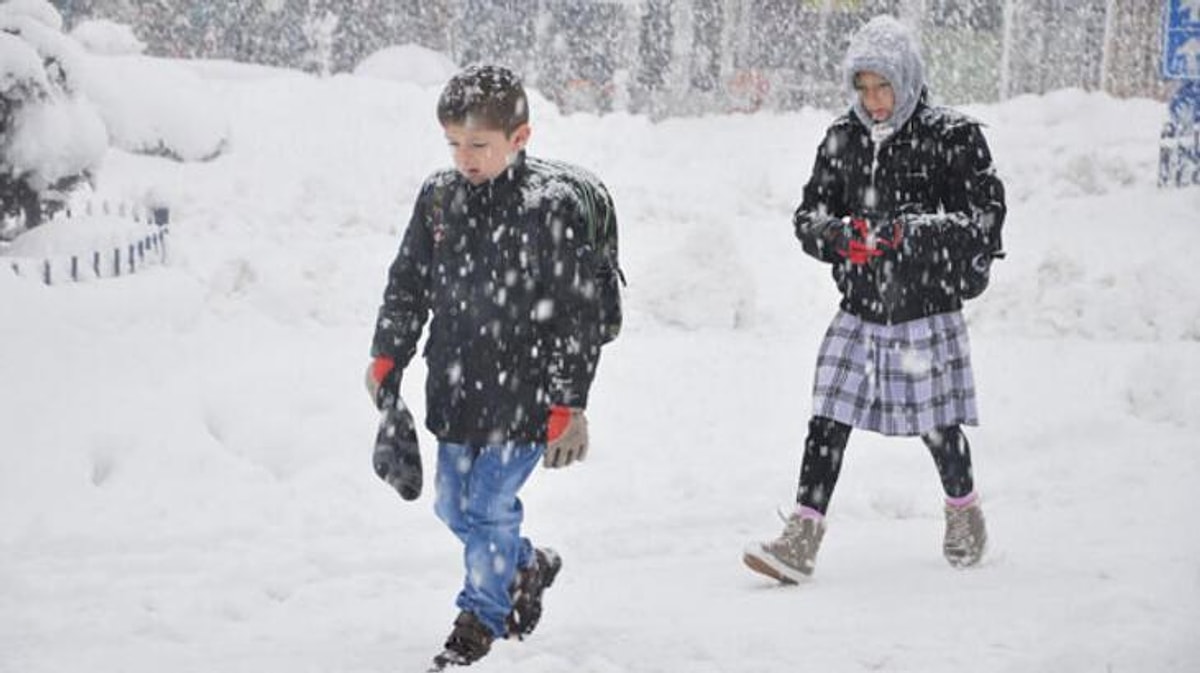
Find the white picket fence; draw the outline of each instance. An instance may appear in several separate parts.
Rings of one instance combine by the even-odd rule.
[[[121,205],[114,207],[107,203],[97,204],[87,203],[80,212],[64,211],[48,222],[22,233],[6,246],[0,247],[0,263],[20,277],[38,279],[47,285],[122,277],[165,263],[168,257],[168,214],[165,209],[147,210]]]

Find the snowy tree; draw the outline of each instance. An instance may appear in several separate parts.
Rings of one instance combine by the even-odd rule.
[[[546,28],[535,82],[545,95],[569,110],[609,111],[615,95],[615,74],[623,59],[619,46],[625,16],[619,3],[566,0],[551,4],[543,18]]]
[[[992,100],[999,96],[999,84],[993,74],[999,71],[1003,48],[1004,8],[1001,2],[983,3],[960,0],[930,0],[922,26],[929,79],[938,84],[937,94],[940,99],[952,102]]]
[[[302,29],[304,36],[312,46],[308,53],[308,58],[304,65],[312,68],[322,75],[329,75],[333,68],[334,35],[338,25],[338,16],[326,9],[323,14],[319,15],[310,14],[305,20]]]
[[[638,27],[635,75],[633,84],[634,90],[631,98],[636,111],[650,111],[658,115],[660,94],[667,87],[668,73],[672,58],[672,45],[674,41],[674,29],[671,12],[673,0],[647,0],[638,21]]]
[[[107,133],[95,108],[79,93],[78,73],[81,69],[82,49],[62,32],[63,21],[55,9],[46,0],[14,0],[0,4],[0,213],[4,218],[4,229],[8,232],[38,225],[44,216],[60,208],[68,190],[87,177],[98,165],[107,146]]]

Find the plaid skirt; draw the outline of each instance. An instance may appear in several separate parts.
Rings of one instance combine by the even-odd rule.
[[[844,311],[839,311],[827,331],[818,356],[814,386],[814,415],[829,418],[857,428],[889,435],[922,435],[938,427],[978,424],[969,342],[965,320],[960,312],[945,313],[892,325],[867,322]]]

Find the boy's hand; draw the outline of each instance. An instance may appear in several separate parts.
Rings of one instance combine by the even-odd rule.
[[[547,468],[556,468],[568,466],[577,460],[584,460],[588,450],[588,437],[587,420],[583,409],[563,406],[551,406],[547,428],[547,445],[542,465]]]
[[[396,369],[394,359],[384,356],[377,356],[368,366],[365,377],[366,388],[376,408],[383,410],[394,406],[399,398],[400,378],[400,372]]]

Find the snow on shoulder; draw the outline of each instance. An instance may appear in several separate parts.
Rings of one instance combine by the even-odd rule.
[[[526,194],[526,206],[532,208],[546,200],[564,200],[575,202],[578,209],[583,210],[582,199],[593,193],[602,193],[607,195],[607,191],[600,179],[589,171],[581,167],[562,161],[537,157],[527,157],[527,163],[532,170],[530,187]]]

